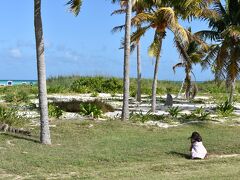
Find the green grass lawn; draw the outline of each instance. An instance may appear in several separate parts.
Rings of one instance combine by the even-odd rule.
[[[231,154],[236,153],[240,154],[240,127],[237,127],[208,124],[198,124],[165,129],[154,127],[145,127],[127,122],[113,121],[99,122],[87,121],[83,122],[75,121],[55,121],[56,127],[51,127],[53,146],[45,146],[33,141],[10,135],[0,134],[0,178],[7,179],[21,178],[30,179],[131,179],[233,179],[239,179],[240,171],[240,157],[218,158],[210,158],[206,160],[190,160],[185,157],[189,152],[189,140],[186,138],[191,135],[192,131],[199,131],[203,138],[204,143],[209,153],[216,154]],[[34,136],[38,136],[37,128],[33,132]]]

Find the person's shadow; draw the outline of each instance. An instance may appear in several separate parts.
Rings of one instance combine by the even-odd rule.
[[[182,157],[186,159],[191,159],[191,158],[190,154],[187,154],[179,152],[173,151],[169,151],[171,152],[167,152],[167,154],[174,155]]]

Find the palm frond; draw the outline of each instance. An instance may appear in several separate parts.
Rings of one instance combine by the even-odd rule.
[[[111,32],[113,33],[120,32],[125,29],[125,24],[123,25],[117,26],[113,28]]]
[[[181,62],[182,63],[179,63],[175,64],[172,68],[174,72],[175,74],[176,72],[176,68],[179,67],[184,67],[185,65],[185,64]]]
[[[79,14],[82,3],[82,0],[70,0],[65,4],[70,6],[69,10],[76,16]]]
[[[216,59],[218,53],[220,49],[220,46],[218,45],[213,45],[209,47],[209,50],[206,56],[202,62],[201,63],[202,70],[208,69],[206,68],[211,65]]]
[[[224,41],[221,46],[217,55],[217,57],[215,61],[215,69],[216,73],[215,71],[217,77],[225,77],[224,74],[227,70],[226,69],[229,56],[228,51],[228,45],[227,41]]]
[[[126,13],[126,9],[119,9],[114,11],[111,13],[111,17],[113,15],[117,15]]]
[[[238,77],[239,71],[239,57],[240,53],[237,51],[240,50],[236,48],[232,48],[230,51],[231,55],[229,62],[227,64],[227,69],[226,67],[228,77],[229,77],[231,81],[232,79],[232,81]]]
[[[155,31],[154,39],[150,46],[149,45],[148,51],[148,55],[151,57],[158,57],[160,56],[161,46],[163,36],[159,33],[160,32]]]
[[[139,41],[139,40],[143,35],[144,37],[144,35],[146,32],[150,27],[151,26],[144,26],[146,27],[141,27],[137,28],[137,30],[136,31],[132,33],[131,38],[131,42]]]
[[[220,39],[220,35],[219,32],[214,31],[210,30],[202,30],[204,31],[199,31],[194,34],[205,40],[208,39],[210,39],[212,41],[216,41]]]
[[[228,27],[222,32],[223,37],[224,36],[226,36],[231,37],[235,39],[240,39],[240,26],[232,25]]]
[[[141,24],[147,22],[151,22],[154,18],[153,14],[142,12],[144,13],[140,13],[133,17],[132,19],[132,23],[136,25],[139,24]]]
[[[179,54],[182,58],[183,62],[186,62],[191,63],[192,62],[188,54],[187,55],[187,51],[186,47],[185,47],[181,44],[177,38],[176,36],[174,39],[174,43],[176,47],[178,52],[179,52]]]

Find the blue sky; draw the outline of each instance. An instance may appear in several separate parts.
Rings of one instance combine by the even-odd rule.
[[[121,40],[124,34],[120,33],[111,34],[111,29],[115,26],[120,25],[124,23],[124,16],[110,16],[111,12],[119,7],[112,4],[107,0],[92,0],[84,1],[81,11],[78,17],[74,17],[67,9],[65,5],[66,0],[42,0],[42,15],[45,43],[45,58],[48,77],[62,75],[101,75],[122,77],[123,67],[123,50],[119,50]],[[37,79],[35,45],[33,19],[33,0],[12,0],[11,3],[7,1],[2,1],[0,8],[0,20],[1,24],[0,33],[0,60],[1,66],[0,79]],[[179,61],[179,56],[174,47],[172,39],[172,35],[169,31],[166,38],[164,39],[159,71],[159,79],[172,80],[184,80],[184,70],[178,69],[176,74],[174,74],[171,67]],[[142,51],[141,57],[142,59],[142,76],[145,78],[153,78],[154,60],[147,55],[147,49],[153,38],[153,32],[148,32],[141,41]],[[194,72],[198,81],[213,79],[213,77],[209,70],[202,72],[200,68],[195,67]],[[130,65],[131,65],[130,72],[131,77],[136,77],[136,55],[135,51],[131,56]],[[193,31],[206,29],[207,25],[203,22],[196,21],[191,23]],[[181,22],[183,26],[188,27],[189,23]]]

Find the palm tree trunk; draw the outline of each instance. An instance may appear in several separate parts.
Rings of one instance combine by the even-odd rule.
[[[158,72],[160,59],[160,55],[162,46],[163,35],[164,34],[160,35],[159,40],[159,52],[157,56],[156,57],[155,67],[154,70],[154,74],[152,86],[152,106],[151,108],[152,112],[156,112],[156,94],[157,86]]]
[[[131,18],[132,8],[132,4],[131,0],[128,0],[127,3],[127,9],[125,21],[125,34],[124,53],[124,74],[123,82],[124,86],[123,91],[123,99],[122,116],[122,120],[128,120],[129,118],[129,88],[130,84],[129,73],[129,68],[130,50],[130,42],[131,24]]]
[[[186,64],[185,71],[186,74],[185,83],[186,88],[185,93],[186,99],[189,100],[190,99],[190,95],[191,83],[191,77],[190,73],[191,73],[188,66]]]
[[[235,89],[235,85],[236,79],[232,80],[231,80],[230,84],[230,88],[229,99],[229,103],[232,104],[233,102],[233,98]]]
[[[138,41],[137,46],[137,101],[140,102],[141,102],[141,66],[140,51],[140,41]]]
[[[50,131],[49,127],[48,114],[47,89],[46,91],[46,71],[44,59],[44,46],[43,31],[42,27],[41,10],[41,0],[34,0],[34,23],[35,31],[36,49],[37,61],[38,81],[39,98],[40,118],[40,123],[41,127],[40,136],[40,140],[42,144],[51,144]]]

